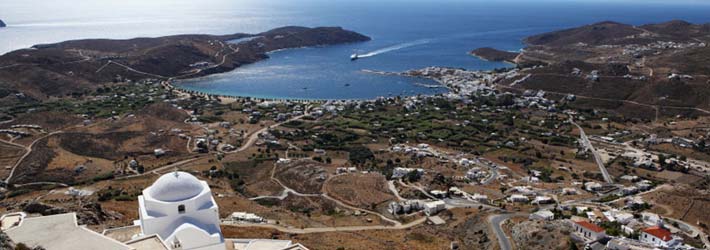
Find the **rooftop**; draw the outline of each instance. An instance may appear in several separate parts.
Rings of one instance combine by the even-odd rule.
[[[56,215],[46,216],[31,218],[25,218],[18,226],[5,231],[8,236],[15,242],[21,242],[33,247],[36,246],[41,246],[48,250],[96,249],[115,250],[128,250],[132,248],[120,242],[97,233],[77,224],[76,213],[67,213]]]
[[[172,202],[186,200],[196,196],[202,192],[204,188],[201,182],[194,176],[185,172],[177,171],[175,172],[161,176],[154,184],[144,191],[148,193],[153,198],[161,201]]]
[[[593,231],[597,233],[604,232],[605,230],[597,225],[584,220],[580,221],[575,221],[575,223],[589,230]]]
[[[668,241],[672,239],[672,235],[671,232],[659,226],[652,226],[654,227],[650,227],[643,230],[644,232],[649,234],[664,241]]]
[[[159,236],[155,235],[151,235],[149,236],[140,238],[126,242],[126,244],[136,249],[145,250],[169,250],[169,249],[160,238]]]

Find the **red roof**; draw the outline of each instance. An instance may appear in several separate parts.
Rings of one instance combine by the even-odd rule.
[[[583,220],[581,221],[575,221],[575,223],[587,229],[595,232],[598,233],[605,231],[604,229],[594,224],[587,221],[583,221]]]
[[[672,239],[672,235],[671,232],[659,226],[655,226],[644,229],[644,232],[664,241],[668,241]]]

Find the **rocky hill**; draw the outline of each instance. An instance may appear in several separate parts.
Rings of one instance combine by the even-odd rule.
[[[652,118],[654,113],[671,115],[680,114],[705,115],[710,114],[702,110],[710,110],[710,91],[707,87],[710,82],[710,46],[710,24],[694,24],[676,20],[663,23],[634,26],[610,21],[536,35],[523,39],[527,46],[516,59],[518,66],[545,65],[528,71],[518,77],[502,80],[499,85],[505,88],[541,90],[563,95],[573,94],[578,96],[578,104],[584,100],[585,108],[605,108],[619,111],[628,115]],[[481,51],[491,51],[485,48]]]
[[[88,91],[100,84],[126,80],[188,78],[229,71],[240,66],[268,58],[267,52],[282,49],[339,44],[353,42],[368,41],[369,37],[337,27],[320,27],[316,28],[296,27],[284,27],[258,34],[206,35],[181,35],[152,38],[139,38],[124,40],[93,39],[69,41],[53,44],[36,45],[31,49],[18,50],[0,56],[0,89],[8,90],[8,94],[19,92],[36,99],[42,100],[54,96],[60,96]]]

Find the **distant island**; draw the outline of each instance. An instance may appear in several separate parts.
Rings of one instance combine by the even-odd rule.
[[[6,25],[0,18],[0,28],[6,27]]]
[[[147,79],[163,80],[192,78],[229,71],[241,66],[268,58],[267,52],[283,49],[330,45],[366,41],[371,40],[367,36],[337,27],[321,27],[313,28],[288,26],[257,34],[205,35],[180,35],[152,38],[139,38],[124,40],[96,39],[77,40],[50,44],[35,45],[30,49],[17,50],[0,56],[0,91],[11,93],[21,93],[34,99],[43,100],[53,96],[61,96],[86,92],[98,88],[100,84],[130,80],[135,81]]]

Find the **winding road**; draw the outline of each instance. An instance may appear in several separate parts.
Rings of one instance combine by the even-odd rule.
[[[20,146],[24,147],[26,151],[23,155],[14,165],[11,170],[9,176],[5,179],[5,183],[9,184],[18,166],[22,163],[24,159],[32,153],[32,147],[39,141],[48,137],[56,134],[63,133],[63,131],[59,130],[61,131],[55,131],[47,134],[33,141],[32,142],[29,146],[22,146],[22,145],[11,142],[6,142],[13,145]]]

